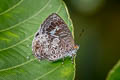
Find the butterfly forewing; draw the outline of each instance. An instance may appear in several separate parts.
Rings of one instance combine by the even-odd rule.
[[[39,29],[35,36],[33,40],[33,46],[32,44],[34,54],[37,58],[41,60],[41,59],[45,59],[54,61],[65,57],[71,55],[73,50],[74,50],[74,46],[75,46],[73,38],[71,33],[67,26],[67,23],[66,25],[62,18],[55,13],[51,14],[43,23],[42,25],[41,23],[40,31]]]

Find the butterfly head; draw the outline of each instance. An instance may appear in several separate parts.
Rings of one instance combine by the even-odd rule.
[[[72,51],[72,54],[76,54],[76,53],[79,48],[79,46],[77,45],[75,45]]]
[[[75,45],[74,48],[76,50],[78,50],[80,46],[79,45]]]

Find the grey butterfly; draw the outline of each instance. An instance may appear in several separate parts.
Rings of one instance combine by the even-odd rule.
[[[77,51],[79,48],[79,46],[75,44],[74,40],[72,36],[72,34],[67,26],[67,25],[64,21],[58,14],[54,13],[53,13],[42,23],[44,24],[41,24],[40,28],[36,33],[33,40],[32,45],[32,50],[34,54],[34,56],[40,60],[44,60],[45,58],[45,60],[54,61],[61,59],[68,56],[70,57],[74,57],[75,56]]]

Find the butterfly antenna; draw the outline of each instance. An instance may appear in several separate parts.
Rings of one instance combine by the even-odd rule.
[[[85,30],[83,28],[79,35],[78,39],[82,36]]]
[[[77,36],[76,41],[79,41],[85,30],[83,28],[78,35],[78,38]],[[78,46],[80,46],[79,44]]]

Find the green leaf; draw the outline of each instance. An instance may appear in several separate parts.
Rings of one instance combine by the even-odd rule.
[[[120,61],[118,61],[118,62],[111,71],[110,71],[106,80],[120,80]]]
[[[0,0],[0,10],[0,80],[70,80],[74,79],[75,68],[75,64],[72,64],[70,58],[65,59],[64,64],[62,64],[62,61],[52,62],[46,61],[44,60],[39,62],[35,57],[31,57],[30,59],[27,59],[28,56],[32,54],[32,50],[31,46],[33,38],[35,33],[39,28],[40,24],[52,13],[56,13],[60,15],[64,20],[72,32],[73,32],[73,26],[69,15],[66,7],[63,1],[59,0]]]

